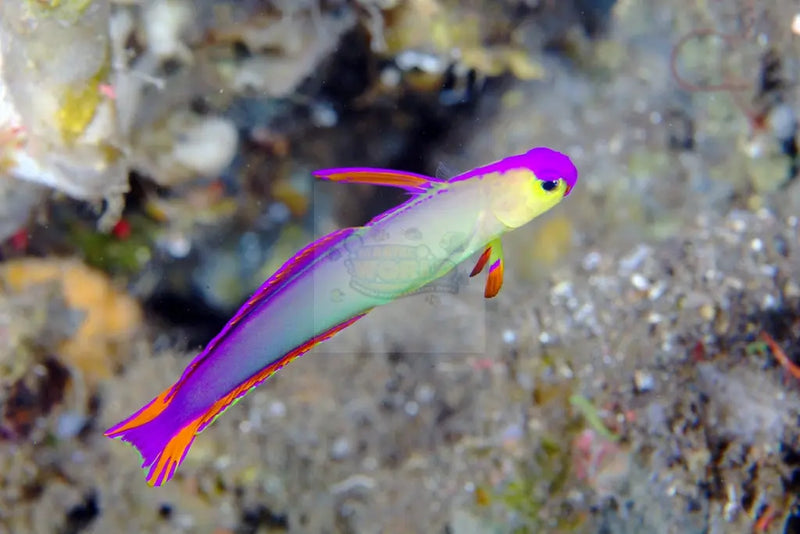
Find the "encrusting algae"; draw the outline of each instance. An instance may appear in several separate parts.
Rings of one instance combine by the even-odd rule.
[[[51,283],[57,284],[68,307],[81,314],[76,332],[60,346],[59,356],[65,365],[80,372],[88,385],[93,388],[98,381],[110,378],[130,345],[142,321],[142,314],[138,304],[132,297],[114,287],[111,282],[102,272],[88,268],[78,260],[66,259],[22,259],[9,261],[0,265],[0,278],[8,291],[23,292],[34,286]]]

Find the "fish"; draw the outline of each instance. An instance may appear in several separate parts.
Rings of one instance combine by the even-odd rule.
[[[402,188],[410,196],[405,202],[380,214],[362,226],[338,229],[308,244],[287,261],[254,292],[206,347],[190,362],[177,381],[136,412],[103,433],[108,437],[128,442],[140,453],[148,485],[159,486],[172,478],[198,434],[255,387],[306,352],[357,322],[373,309],[414,293],[450,273],[456,266],[480,253],[470,278],[487,269],[484,297],[494,298],[503,285],[504,262],[501,237],[553,208],[571,193],[578,180],[578,170],[567,155],[546,147],[537,147],[449,178],[441,178],[397,170],[355,167],[324,169],[312,173],[316,178],[343,184],[369,184]]]

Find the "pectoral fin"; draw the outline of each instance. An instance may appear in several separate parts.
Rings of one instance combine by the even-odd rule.
[[[503,276],[504,268],[502,244],[499,238],[492,241],[486,248],[479,258],[469,277],[472,277],[480,273],[487,264],[489,264],[489,270],[484,293],[485,298],[492,298],[498,294],[503,284]]]
[[[473,277],[480,273],[483,269],[488,261],[491,253],[491,246],[487,246],[487,247],[481,255],[478,260],[478,261],[471,272],[469,276]]]

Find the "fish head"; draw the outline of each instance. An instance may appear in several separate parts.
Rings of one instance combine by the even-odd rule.
[[[537,147],[520,156],[526,167],[531,171],[538,182],[533,184],[534,188],[538,189],[537,196],[543,199],[550,196],[555,195],[562,198],[568,196],[578,181],[578,173],[577,169],[569,157],[564,154],[546,147]]]
[[[523,225],[554,207],[570,194],[578,179],[578,172],[571,160],[565,155],[549,148],[539,147],[522,154],[508,158],[497,163],[492,170],[498,173],[491,193],[493,214],[508,228],[516,228]]]

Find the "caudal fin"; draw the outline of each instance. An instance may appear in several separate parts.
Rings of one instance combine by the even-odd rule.
[[[171,388],[165,391],[136,413],[105,432],[105,436],[120,439],[131,444],[139,452],[143,459],[142,468],[149,468],[146,479],[149,486],[159,486],[172,478],[178,465],[182,462],[195,438],[203,419],[202,415],[188,422],[179,423],[165,411],[171,400]]]
[[[247,378],[220,398],[216,399],[200,414],[182,414],[180,405],[172,405],[173,400],[179,397],[176,392],[181,388],[197,388],[196,383],[186,378],[192,376],[188,373],[174,386],[170,387],[133,415],[106,431],[105,436],[112,438],[118,438],[133,445],[143,457],[142,468],[148,468],[147,481],[150,486],[158,486],[169,480],[183,460],[195,437],[227,409],[243,397],[249,390],[253,389],[287,364],[317,344],[326,340],[364,316],[365,312],[352,317],[313,337],[268,365],[255,374]]]

